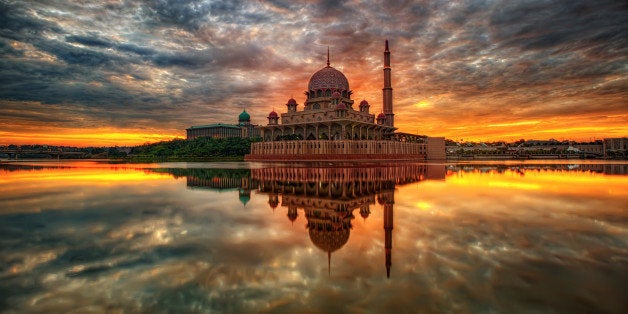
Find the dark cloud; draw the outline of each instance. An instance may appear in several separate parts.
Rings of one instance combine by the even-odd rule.
[[[144,8],[148,16],[152,17],[152,22],[155,26],[164,25],[162,24],[169,25],[179,26],[189,30],[195,30],[199,28],[201,24],[206,23],[206,19],[210,11],[210,4],[208,3],[191,0],[151,0],[146,2]]]
[[[116,46],[117,49],[121,51],[127,52],[131,52],[138,55],[143,56],[151,56],[155,54],[156,52],[155,50],[147,47],[144,47],[133,44],[127,43],[123,43],[125,44],[120,44]]]
[[[628,5],[621,1],[380,1],[361,3],[338,1],[215,1],[211,2],[152,0],[143,2],[94,3],[88,6],[51,1],[23,2],[0,1],[0,100],[50,104],[65,104],[70,110],[94,108],[93,117],[103,116],[102,124],[129,125],[135,119],[146,127],[168,124],[181,131],[190,125],[233,120],[244,106],[260,124],[271,107],[282,108],[287,98],[300,96],[312,73],[324,66],[326,49],[330,47],[332,64],[347,75],[357,97],[369,98],[375,111],[381,98],[381,53],[384,38],[391,41],[396,108],[400,112],[413,112],[412,104],[431,98],[436,110],[430,118],[445,120],[445,114],[486,115],[492,110],[506,113],[519,112],[533,118],[550,113],[604,113],[603,103],[614,111],[626,98],[626,56],[628,52]],[[587,108],[564,106],[564,97],[583,100],[576,102]]]
[[[98,36],[88,36],[72,35],[66,37],[66,41],[69,42],[77,43],[89,46],[92,46],[106,48],[112,47],[112,43],[107,40],[102,39],[97,37]]]
[[[593,45],[614,46],[619,43],[626,50],[628,31],[628,18],[625,13],[628,7],[625,3],[618,1],[571,1],[566,3],[559,1],[533,1],[529,2],[505,2],[497,6],[490,19],[492,34],[501,45],[518,47],[524,50],[555,49],[559,52],[574,50],[587,49]]]
[[[0,4],[0,35],[4,38],[19,40],[35,36],[40,36],[46,31],[59,33],[61,30],[58,26],[54,24],[28,13],[26,8],[13,2],[2,1]]]

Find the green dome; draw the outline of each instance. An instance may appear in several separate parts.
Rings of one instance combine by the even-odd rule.
[[[250,121],[250,115],[245,111],[247,110],[243,110],[243,111],[239,116],[238,120],[239,122]]]

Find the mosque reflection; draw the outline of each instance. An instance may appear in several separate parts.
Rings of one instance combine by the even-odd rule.
[[[327,252],[329,265],[332,253],[342,248],[348,241],[353,227],[352,222],[358,214],[366,220],[375,208],[383,210],[384,248],[386,274],[390,278],[392,259],[395,193],[396,187],[427,180],[445,180],[446,177],[459,172],[499,172],[514,171],[523,174],[528,171],[566,171],[611,174],[627,174],[628,164],[532,164],[520,163],[511,165],[502,163],[494,164],[424,164],[400,163],[393,164],[329,166],[316,164],[296,166],[272,166],[255,169],[156,169],[155,171],[169,172],[176,177],[186,176],[187,187],[191,189],[205,189],[219,192],[237,190],[240,202],[245,206],[251,199],[251,193],[268,196],[267,204],[274,211],[285,209],[288,220],[293,224],[301,213],[307,219],[306,228],[312,243],[322,251]]]
[[[329,265],[332,253],[343,247],[349,239],[355,213],[366,219],[371,213],[371,207],[378,203],[383,209],[383,227],[385,231],[385,262],[387,277],[390,277],[392,246],[394,195],[396,186],[432,179],[445,180],[445,165],[419,164],[391,164],[370,166],[358,165],[333,167],[312,165],[308,167],[284,167],[280,166],[258,169],[170,169],[175,176],[187,176],[187,187],[194,189],[210,189],[216,191],[238,190],[239,199],[245,207],[251,197],[251,191],[268,196],[268,204],[274,211],[279,207],[287,208],[287,217],[293,224],[301,212],[307,220],[306,228],[312,243],[321,250],[327,252]]]

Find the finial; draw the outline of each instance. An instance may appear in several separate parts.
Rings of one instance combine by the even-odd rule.
[[[329,47],[328,45],[327,58],[327,67],[331,66],[330,65],[330,56],[329,51]]]
[[[388,40],[385,40],[385,51],[389,51],[389,49]]]
[[[330,262],[331,260],[331,251],[328,251],[328,276],[332,275],[331,274]]]

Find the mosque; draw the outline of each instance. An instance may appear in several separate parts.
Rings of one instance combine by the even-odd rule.
[[[298,110],[299,105],[293,97],[286,102],[287,112],[280,115],[273,110],[268,116],[268,124],[259,128],[262,142],[252,143],[250,154],[245,156],[245,160],[252,161],[308,160],[316,161],[337,160],[445,160],[445,141],[443,137],[434,137],[396,132],[393,107],[393,92],[391,80],[390,51],[386,40],[384,54],[384,79],[382,112],[375,116],[371,111],[369,101],[363,100],[355,107],[348,81],[344,74],[330,65],[328,50],[326,66],[312,75],[305,92],[306,98],[302,110]]]

